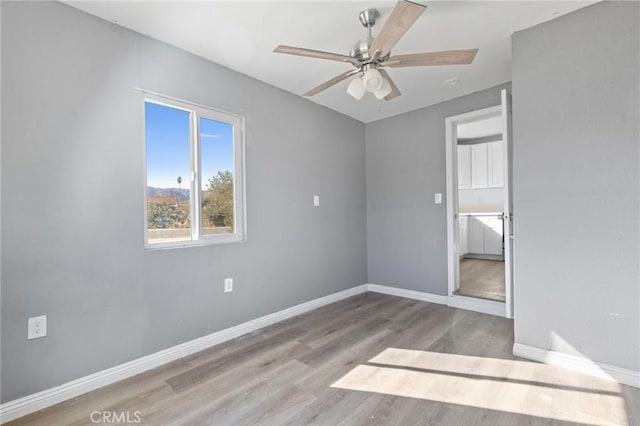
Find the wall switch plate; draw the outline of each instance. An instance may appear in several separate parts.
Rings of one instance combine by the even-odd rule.
[[[320,203],[319,195],[314,195],[313,198],[313,204],[316,208],[317,207],[321,204]]]
[[[434,197],[435,204],[442,204],[442,193],[436,193],[435,192]]]
[[[224,283],[224,291],[225,293],[232,292],[233,290],[233,279],[231,278],[225,278]]]
[[[47,335],[47,319],[46,314],[42,316],[34,317],[28,319],[28,332],[27,339],[29,340],[44,337]]]

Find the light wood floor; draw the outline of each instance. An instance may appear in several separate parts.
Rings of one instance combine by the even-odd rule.
[[[321,308],[58,405],[15,421],[12,425],[91,425],[91,412],[129,413],[131,421],[140,418],[145,425],[399,425],[562,425],[639,425],[640,396],[638,390],[607,381],[512,357],[513,323],[506,319],[413,300],[372,293],[366,293]]]
[[[454,294],[465,296],[481,298],[499,301],[505,301],[505,275],[504,262],[500,261],[466,258],[460,259],[460,287]]]

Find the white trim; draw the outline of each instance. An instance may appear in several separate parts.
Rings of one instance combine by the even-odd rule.
[[[463,296],[453,295],[448,298],[448,306],[456,308],[468,310],[503,317],[505,317],[506,313],[506,308],[504,302],[493,301],[484,299]]]
[[[501,110],[503,149],[503,180],[504,184],[503,193],[504,198],[503,215],[505,279],[506,318],[514,318],[514,280],[513,267],[514,263],[513,240],[513,226],[512,217],[513,205],[512,201],[513,189],[512,155],[513,143],[511,100],[511,95],[506,88],[501,90]]]
[[[519,357],[541,362],[546,364],[558,366],[571,370],[610,380],[633,387],[640,388],[640,372],[615,366],[609,364],[593,361],[587,358],[566,354],[560,352],[547,350],[519,343],[514,343],[513,348],[513,355]]]
[[[491,254],[482,254],[468,253],[459,257],[461,258],[476,259],[487,260],[504,261],[504,256]]]
[[[0,405],[0,422],[4,423],[43,409],[113,383],[136,375],[165,364],[251,332],[326,305],[367,291],[368,285],[364,284],[307,302],[201,337],[143,357],[128,362],[66,383],[13,401],[8,402]]]
[[[451,306],[463,309],[468,309],[464,302],[468,298],[455,296],[451,297],[375,284],[364,284],[352,288],[291,307],[175,346],[84,377],[66,383],[19,399],[5,403],[0,405],[0,422],[4,423],[13,420],[122,380],[251,332],[337,301],[369,291]],[[516,343],[513,349],[513,355],[564,367],[602,377],[611,378],[621,383],[640,388],[640,373],[601,363],[595,363],[589,360]],[[500,302],[482,301],[488,306]],[[496,315],[504,315],[499,313],[485,312]],[[478,298],[470,301],[477,302]]]
[[[369,291],[446,305],[449,299],[445,296],[375,284],[364,284],[285,309],[175,346],[128,362],[16,400],[5,403],[0,405],[0,422],[4,423],[24,416],[78,396],[91,391],[142,373],[149,370],[259,329],[320,307],[346,298]]]
[[[201,111],[193,109],[189,111],[190,122],[189,127],[190,164],[189,183],[190,193],[189,193],[191,229],[191,241],[199,241],[201,236],[202,221],[201,212],[202,208],[201,203],[202,192],[201,185],[201,164],[200,159],[201,131],[200,127],[201,117],[200,118]],[[147,248],[152,247],[152,243],[147,240]],[[148,163],[145,162],[145,168],[148,169]]]
[[[445,118],[445,150],[446,157],[445,161],[446,171],[446,199],[447,221],[447,260],[448,282],[448,296],[452,295],[457,288],[460,251],[458,245],[459,240],[458,235],[459,228],[455,223],[458,218],[458,193],[457,188],[458,184],[457,173],[457,150],[452,149],[457,140],[457,126],[453,118]]]
[[[422,292],[411,290],[369,283],[367,286],[367,291],[373,292],[419,300],[427,302],[446,305],[448,301],[447,296],[438,295],[430,293]]]

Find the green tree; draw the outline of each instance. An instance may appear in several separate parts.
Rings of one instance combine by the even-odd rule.
[[[204,214],[210,225],[218,227],[228,226],[233,230],[234,223],[233,186],[233,176],[231,171],[218,171],[218,174],[209,179],[208,189],[208,193],[203,203],[203,208]]]
[[[174,226],[178,218],[176,214],[175,207],[166,203],[148,203],[147,207],[148,209],[147,219],[149,228],[153,229],[160,228],[169,228]]]
[[[189,205],[177,205],[166,203],[147,203],[147,220],[149,229],[168,228],[186,228],[190,227],[190,213]]]
[[[179,176],[177,177],[177,181],[179,189],[179,193],[177,199],[177,203],[178,205],[180,204],[180,200],[181,194],[182,196],[181,189],[182,178],[183,177]]]

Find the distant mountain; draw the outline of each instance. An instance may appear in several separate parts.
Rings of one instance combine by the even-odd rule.
[[[177,197],[179,201],[185,201],[189,200],[189,196],[190,190],[183,188],[158,188],[147,186],[147,197]]]

